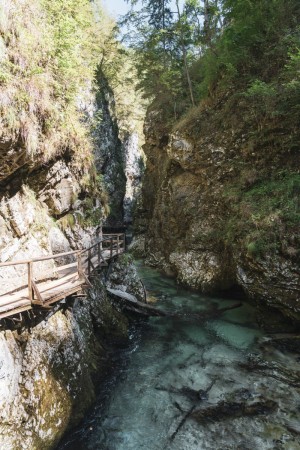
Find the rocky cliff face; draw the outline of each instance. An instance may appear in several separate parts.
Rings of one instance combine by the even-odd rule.
[[[142,113],[135,120],[122,117],[118,118],[118,105],[116,105],[115,95],[103,73],[99,70],[98,77],[98,82],[100,89],[97,94],[95,106],[93,115],[99,118],[94,130],[95,152],[95,163],[98,172],[102,174],[106,189],[109,196],[109,201],[110,211],[107,219],[105,225],[114,227],[132,223],[132,217],[134,208],[141,189],[141,179],[144,167],[143,162],[143,153],[141,147],[141,138],[139,130],[143,117]],[[128,114],[133,114],[132,110],[134,107],[129,103],[127,106],[128,110]]]
[[[125,164],[125,157],[121,141],[119,137],[119,130],[115,110],[115,104],[114,95],[103,73],[98,72],[98,81],[100,88],[97,94],[95,108],[96,113],[99,117],[98,125],[94,129],[95,145],[96,143],[95,161],[96,167],[99,173],[103,174],[104,183],[109,197],[110,211],[107,223],[109,225],[115,226],[123,223],[123,203],[126,187]]]
[[[87,246],[97,238],[99,227],[105,218],[107,199],[105,195],[103,183],[98,178],[100,173],[94,168],[92,150],[85,155],[85,163],[78,161],[78,155],[68,148],[58,148],[55,154],[46,163],[39,154],[34,158],[26,153],[27,162],[17,158],[14,163],[9,163],[9,172],[3,169],[0,178],[0,261],[4,262],[12,260],[27,259],[70,250]],[[22,265],[5,269],[0,268],[1,292],[5,292],[5,286],[17,283],[21,286],[24,277]],[[80,108],[88,119],[87,129],[91,122],[97,119],[94,108],[87,113],[87,105],[91,105],[95,101],[94,90],[91,86],[85,95],[85,102],[81,101]],[[9,161],[10,155],[18,154],[22,149],[22,143],[13,140],[10,147],[4,147],[1,156]],[[38,279],[46,277],[50,268],[49,263],[45,263],[35,268],[35,275]],[[5,135],[0,135],[0,142],[4,143]],[[96,144],[93,153],[97,152]]]
[[[145,126],[147,165],[143,188],[143,201],[136,219],[137,247],[143,243],[149,262],[174,273],[180,282],[206,293],[241,286],[249,298],[257,300],[258,304],[277,310],[298,323],[300,318],[299,290],[300,286],[298,267],[299,263],[299,230],[294,219],[298,209],[299,177],[294,172],[297,155],[287,144],[289,131],[277,124],[268,124],[264,130],[258,130],[242,105],[236,105],[239,115],[229,108],[229,99],[194,112],[171,130],[162,125],[165,121],[157,111],[151,111]]]
[[[82,417],[95,398],[96,387],[102,377],[111,371],[109,356],[116,347],[126,345],[128,321],[118,310],[113,307],[107,298],[103,282],[99,278],[86,299],[76,299],[60,308],[57,312],[39,316],[36,323],[31,322],[29,326],[0,332],[0,447],[6,450],[25,449],[49,449],[54,447],[67,428],[74,426]],[[134,268],[129,262],[118,263],[111,273],[109,281],[111,287],[119,287],[119,279],[126,284],[125,289],[141,297],[141,287]]]
[[[141,194],[142,178],[144,171],[144,163],[142,155],[142,151],[140,145],[140,138],[137,132],[130,133],[127,133],[124,139],[123,144],[125,159],[126,188],[123,204],[124,216],[124,224],[132,224],[134,211]]]

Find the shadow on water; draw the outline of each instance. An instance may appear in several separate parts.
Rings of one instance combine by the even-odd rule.
[[[65,438],[58,450],[156,450],[169,449],[178,450],[225,449],[295,450],[300,449],[299,428],[300,391],[296,384],[289,383],[289,366],[295,371],[290,378],[295,380],[300,364],[295,355],[282,352],[272,347],[260,345],[265,335],[256,325],[254,308],[246,303],[240,308],[224,312],[220,317],[199,323],[196,316],[209,308],[219,308],[233,304],[232,299],[206,297],[200,294],[178,287],[172,279],[163,276],[158,272],[139,264],[138,269],[147,289],[158,298],[158,307],[167,311],[184,311],[185,315],[174,317],[151,318],[134,326],[131,331],[130,346],[114,355],[113,372],[101,386],[95,406],[87,415],[81,426]]]

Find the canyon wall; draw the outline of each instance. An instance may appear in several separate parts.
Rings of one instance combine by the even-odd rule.
[[[144,148],[147,158],[147,166],[143,187],[143,201],[139,208],[135,224],[137,239],[132,247],[147,255],[148,262],[174,274],[180,282],[207,294],[240,286],[248,297],[257,301],[258,306],[268,306],[270,316],[277,311],[298,324],[300,317],[299,290],[299,230],[297,223],[299,212],[299,160],[296,147],[290,144],[296,137],[297,130],[291,131],[286,125],[275,120],[258,127],[244,103],[228,96],[193,110],[178,123],[172,126],[164,126],[167,122],[160,111],[149,110],[145,127],[146,141]]]

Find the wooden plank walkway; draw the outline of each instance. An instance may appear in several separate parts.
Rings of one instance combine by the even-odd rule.
[[[105,234],[101,239],[90,247],[85,249],[56,254],[29,260],[0,263],[0,283],[1,281],[1,268],[6,267],[23,265],[27,266],[27,284],[13,289],[9,290],[0,296],[0,319],[11,316],[36,307],[50,308],[52,304],[61,300],[70,295],[81,292],[83,288],[90,285],[89,278],[95,270],[100,267],[107,266],[109,261],[125,251],[125,234]],[[40,263],[44,261],[57,260],[64,258],[71,258],[75,261],[59,266],[53,264],[53,272],[52,277],[42,280],[37,281],[34,276],[34,267],[36,263]]]

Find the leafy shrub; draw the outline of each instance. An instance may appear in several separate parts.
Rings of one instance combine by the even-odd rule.
[[[90,153],[91,149],[88,132],[77,106],[77,98],[80,92],[92,83],[97,60],[94,46],[95,38],[93,27],[94,21],[90,2],[86,0],[5,0],[0,6],[0,127],[2,136],[22,146],[29,157],[46,161],[67,149],[74,153],[76,166],[89,165],[91,161]]]
[[[239,242],[243,241],[248,254],[256,258],[261,258],[267,253],[280,251],[283,245],[289,247],[289,243],[284,243],[287,227],[290,229],[290,238],[292,238],[293,230],[298,229],[300,222],[300,205],[299,201],[300,185],[300,174],[283,170],[272,178],[259,181],[249,189],[242,185],[238,186],[233,186],[224,193],[226,200],[230,202],[231,208],[231,214],[224,227],[224,240],[227,245],[234,246]]]

